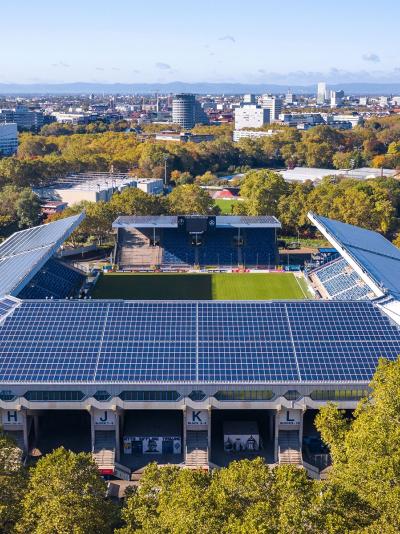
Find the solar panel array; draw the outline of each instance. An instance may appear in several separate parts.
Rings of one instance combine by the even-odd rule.
[[[400,265],[400,250],[384,237],[376,232],[316,215],[312,214],[315,221],[321,225],[323,232],[328,238],[333,237],[339,242],[351,257],[376,284],[384,289],[397,298],[400,298],[400,279],[399,275]]]
[[[174,382],[227,383],[270,382],[369,381],[381,356],[393,359],[400,353],[400,330],[370,302],[313,301],[303,302],[205,302],[67,301],[24,301],[0,324],[0,382],[54,382],[151,383]]]
[[[24,283],[29,281],[34,275],[56,251],[62,243],[80,223],[84,219],[84,214],[77,215],[15,233],[3,242],[0,246],[0,296],[13,293],[18,287],[18,290],[22,289]]]
[[[0,320],[16,306],[17,302],[9,298],[0,298]]]

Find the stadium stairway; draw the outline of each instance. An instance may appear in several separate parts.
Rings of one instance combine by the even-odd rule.
[[[116,445],[115,440],[115,436],[114,432],[108,431],[95,431],[95,443],[94,448],[92,454],[95,462],[99,469],[114,469],[115,465],[115,451]]]
[[[298,430],[293,431],[283,431],[279,432],[278,445],[278,460],[280,465],[286,464],[299,465],[303,464]]]
[[[208,452],[208,431],[189,431],[188,429],[186,437],[186,445],[185,466],[194,469],[209,469]]]
[[[121,270],[128,270],[140,267],[148,267],[160,264],[161,252],[159,247],[150,245],[150,240],[142,233],[136,229],[122,229],[119,234],[119,239],[116,256],[117,262]]]

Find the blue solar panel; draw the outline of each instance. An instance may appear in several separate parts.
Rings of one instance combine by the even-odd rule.
[[[337,240],[352,258],[370,277],[377,284],[388,290],[389,293],[397,297],[400,296],[400,279],[399,275],[400,263],[400,250],[396,247],[388,240],[376,232],[316,215],[312,214],[315,221],[321,225],[328,238],[332,237]]]
[[[17,302],[13,300],[6,297],[4,298],[0,298],[0,319],[13,309],[16,306]]]
[[[107,322],[103,332],[103,336],[94,380],[105,381],[137,381],[141,382],[176,381],[193,381],[196,377],[196,304],[167,302],[160,303],[130,302],[116,302],[108,305]]]
[[[57,250],[62,243],[82,221],[85,215],[84,213],[63,219],[50,223],[14,233],[0,245],[0,296],[8,294],[16,295],[26,285],[35,274],[44,264]]]
[[[0,382],[100,382],[104,383],[211,382],[227,383],[266,382],[370,381],[380,355],[394,360],[400,352],[400,330],[370,302],[315,301],[275,302],[186,302],[62,301],[24,301],[0,324]]]
[[[294,352],[290,337],[290,332],[284,303],[274,302],[250,303],[236,302],[222,303],[199,303],[199,381],[234,381],[278,381],[299,380]]]
[[[379,357],[395,358],[400,352],[400,334],[399,329],[380,313],[377,307],[368,302],[342,302],[317,301],[309,303],[291,302],[287,309],[300,374],[303,381],[337,380],[343,381],[350,380],[361,380],[368,381],[372,376]]]

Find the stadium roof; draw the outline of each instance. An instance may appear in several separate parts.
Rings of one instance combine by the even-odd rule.
[[[309,218],[358,273],[378,295],[390,294],[396,298],[400,298],[400,250],[380,234],[376,232],[329,219],[309,212]]]
[[[113,228],[152,228],[156,227],[163,228],[178,228],[178,216],[120,216],[113,223]],[[216,227],[221,228],[263,228],[280,228],[281,224],[275,216],[260,216],[256,217],[240,216],[216,216]],[[181,215],[182,217],[193,218],[201,218],[202,216]]]
[[[0,324],[0,384],[120,383],[124,384],[213,383],[367,383],[373,375],[379,356],[395,359],[400,352],[400,329],[373,303],[365,301],[236,301],[232,302],[214,301],[72,301],[68,300],[40,301],[21,301]]]
[[[0,245],[0,297],[8,294],[15,295],[23,288],[69,236],[80,223],[85,216],[82,212],[81,214],[66,218],[50,223],[14,233]]]

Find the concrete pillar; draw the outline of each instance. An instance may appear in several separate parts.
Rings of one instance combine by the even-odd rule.
[[[303,435],[303,426],[304,414],[306,410],[306,407],[304,406],[301,412],[300,421],[299,433],[299,437],[300,449],[302,449]]]
[[[38,414],[34,414],[33,417],[34,433],[35,439],[36,444],[39,438],[39,416]]]
[[[275,423],[274,444],[274,461],[277,463],[279,460],[278,446],[279,438],[279,418],[281,409],[280,408],[276,410],[275,417]]]
[[[212,414],[212,407],[210,404],[208,407],[208,460],[210,463],[211,455],[211,438],[212,440],[211,426],[212,418],[211,420]]]
[[[23,441],[24,453],[28,455],[29,449],[29,437],[28,430],[29,432],[28,425],[28,419],[27,412],[24,408],[21,412],[22,417],[23,429]]]
[[[94,416],[94,412],[91,406],[90,405],[87,409],[90,415],[91,425],[91,444],[92,452],[94,451],[95,443],[95,431]]]
[[[186,448],[187,428],[187,412],[186,405],[184,405],[182,409],[183,409],[183,440],[182,444],[183,456],[184,464],[186,461]]]
[[[274,416],[272,412],[270,410],[268,415],[269,421],[268,429],[269,431],[269,439],[271,442],[274,438]]]
[[[116,415],[115,428],[115,432],[116,450],[115,457],[117,462],[121,461],[120,460],[120,450],[121,442],[120,421],[120,409],[116,407],[115,417]]]

